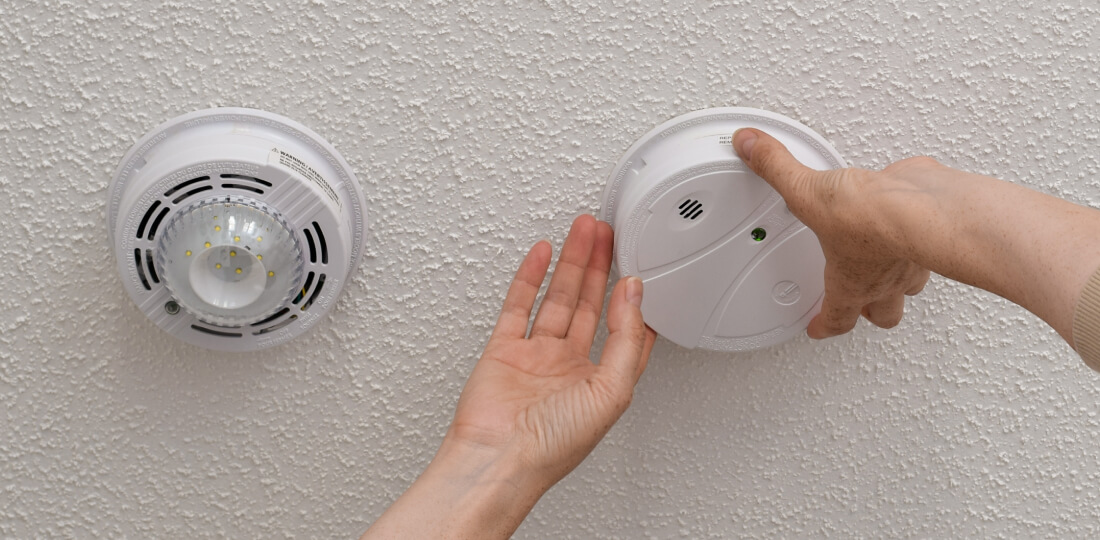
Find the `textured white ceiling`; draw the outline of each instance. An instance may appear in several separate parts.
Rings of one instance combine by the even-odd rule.
[[[917,153],[1100,207],[1100,12],[1094,2],[708,1],[251,1],[129,2],[18,0],[0,4],[0,469],[0,536],[155,537],[351,537],[360,533],[420,472],[441,439],[467,373],[480,352],[514,266],[527,246],[544,237],[560,241],[576,213],[596,211],[607,172],[632,140],[670,116],[710,106],[754,106],[787,114],[823,133],[854,165],[875,168]],[[988,294],[935,278],[899,328],[885,332],[862,325],[850,336],[818,344],[805,339],[753,354],[707,354],[659,342],[631,410],[585,463],[539,503],[517,538],[919,537],[1096,537],[1100,532],[1100,380],[1038,319]],[[258,107],[296,118],[330,139],[355,168],[369,199],[371,227],[365,261],[324,328],[264,354],[230,356],[184,346],[153,327],[124,294],[105,237],[105,197],[110,174],[129,145],[152,126],[184,112],[219,105]]]

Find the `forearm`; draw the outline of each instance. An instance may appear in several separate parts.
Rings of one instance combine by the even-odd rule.
[[[480,448],[466,443],[456,443],[447,438],[426,470],[414,483],[371,527],[363,536],[362,540],[422,538],[459,539],[474,538],[482,539],[509,538],[546,489],[526,473],[521,461],[515,457],[502,456],[494,450]]]
[[[1086,282],[1100,264],[1100,212],[1006,182],[983,176],[943,168],[942,174],[910,174],[890,179],[898,184],[887,189],[884,220],[906,256],[923,266],[946,277],[993,292],[1024,307],[1044,320],[1071,344],[1075,303]]]

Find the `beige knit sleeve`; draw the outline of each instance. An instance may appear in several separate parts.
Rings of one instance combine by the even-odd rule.
[[[1098,269],[1087,282],[1076,304],[1072,333],[1074,347],[1086,364],[1094,370],[1100,371],[1100,269]]]

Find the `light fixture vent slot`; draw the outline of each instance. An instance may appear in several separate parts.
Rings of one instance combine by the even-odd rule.
[[[194,189],[184,193],[172,200],[172,203],[177,205],[181,202],[199,193],[213,189],[213,187],[209,185],[201,186]]]
[[[151,287],[147,278],[140,248],[135,248],[134,253],[135,262],[139,278],[143,287],[147,290],[151,290]]]
[[[161,223],[165,217],[169,213],[169,209],[166,205],[160,212],[154,220],[148,232],[147,239],[151,241],[155,238],[155,234]]]
[[[260,321],[251,324],[252,327],[262,326],[273,321],[274,321],[289,312],[289,307],[284,307],[272,315]]]
[[[292,302],[294,304],[298,304],[308,293],[310,289],[315,278],[315,273],[311,271],[307,276],[304,284],[302,288],[299,293]]]
[[[309,298],[302,306],[300,310],[304,311],[308,310],[317,298],[319,295],[323,287],[326,278],[326,274],[320,274],[317,280],[317,284]]]
[[[298,317],[297,315],[293,315],[285,320],[267,327],[261,329],[253,333],[253,335],[261,335],[272,332],[276,331],[294,322]]]
[[[152,217],[161,203],[158,199],[151,205],[142,218],[139,223],[136,235],[137,238],[143,238],[145,229],[149,221]]]
[[[194,184],[211,179],[209,176],[202,176],[200,177],[194,178],[180,183],[170,189],[164,193],[164,197],[171,197],[175,193],[182,190],[187,187]]]
[[[317,263],[317,252],[313,236],[309,229],[304,229],[303,231],[306,238],[309,254],[309,258],[311,263]]]
[[[261,195],[265,193],[264,189],[259,186],[267,187],[271,187],[272,183],[256,177],[237,174],[221,174],[220,177],[224,180],[231,180],[235,182],[221,183],[222,189],[233,189],[245,191]]]
[[[258,188],[246,185],[240,184],[221,184],[221,187],[225,189],[235,189],[263,195],[264,191]]]
[[[328,264],[328,250],[324,235],[318,222],[314,221],[312,225],[316,233],[321,255],[321,264]]]
[[[256,183],[270,188],[273,184],[272,183],[262,179],[250,176],[235,174],[221,174],[220,177],[224,179],[230,179],[239,180]]]
[[[225,337],[233,337],[237,338],[242,337],[243,334],[238,332],[229,332],[206,327],[195,324],[191,324],[191,328],[197,331],[216,336]]]
[[[153,253],[153,249],[145,249],[145,261],[148,269],[149,275],[153,283],[160,283],[154,264]]]

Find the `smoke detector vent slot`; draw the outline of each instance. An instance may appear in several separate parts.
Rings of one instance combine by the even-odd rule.
[[[701,202],[695,199],[691,199],[689,198],[682,203],[679,207],[679,215],[685,219],[696,220],[703,212],[703,206]]]

